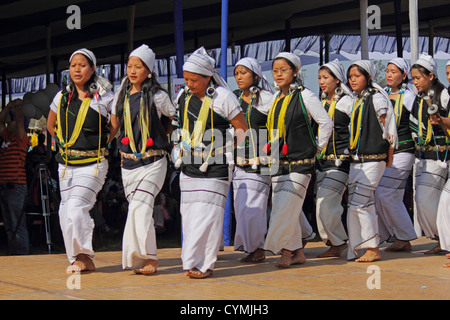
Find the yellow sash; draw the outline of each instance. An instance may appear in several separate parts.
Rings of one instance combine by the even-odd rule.
[[[422,127],[423,109],[423,103],[424,99],[422,98],[419,105],[418,115],[419,135],[419,139],[423,141],[423,131]],[[426,134],[426,138],[424,142],[424,145],[427,145],[431,140],[433,131],[432,130],[432,126],[430,121],[428,118],[427,125]]]
[[[69,105],[67,105],[65,115],[66,128],[65,133],[65,139],[64,139],[61,126],[61,103],[63,95],[61,95],[57,111],[56,133],[61,145],[64,149],[60,148],[60,153],[62,157],[65,162],[65,167],[62,176],[64,176],[68,163],[73,164],[83,164],[93,162],[93,160],[97,162],[97,166],[96,175],[98,175],[98,165],[99,161],[103,161],[105,157],[100,155],[101,145],[101,116],[100,109],[98,110],[99,116],[99,132],[98,155],[96,158],[91,158],[75,160],[69,160],[67,150],[74,145],[77,140],[78,139],[86,119],[87,113],[90,107],[91,98],[88,96],[83,99],[81,106],[78,112],[77,117],[73,131],[71,136],[69,140],[68,133],[68,113]]]
[[[147,140],[150,135],[148,128],[149,126],[149,113],[148,110],[145,116],[143,112],[139,112],[139,123],[141,134],[142,145],[140,153],[137,152],[136,144],[135,143],[132,125],[131,116],[130,106],[128,92],[125,97],[124,104],[124,130],[125,136],[129,138],[129,144],[132,151],[138,158],[144,154],[146,150],[147,146]],[[143,101],[142,92],[141,95],[140,104],[142,107]]]
[[[289,92],[284,98],[278,117],[277,125],[277,129],[275,133],[273,132],[275,127],[275,111],[277,104],[281,98],[280,97],[281,93],[277,96],[272,105],[269,111],[267,121],[267,127],[269,130],[269,143],[272,143],[280,138],[280,133],[281,131],[281,136],[286,142],[286,135],[285,118],[286,112],[293,95],[293,92]]]
[[[337,99],[333,99],[328,111],[328,115],[329,115],[333,123],[332,139],[333,143],[333,152],[336,157],[335,138],[335,127],[334,129],[335,110],[337,102]],[[328,144],[327,143],[321,152],[319,157],[319,154],[318,156],[319,158],[325,155],[327,148]],[[325,108],[326,101],[327,100],[323,100],[322,103],[322,104]],[[320,126],[319,129],[320,131]]]
[[[205,95],[201,106],[200,111],[191,136],[189,136],[189,127],[188,110],[189,104],[192,94],[189,94],[185,100],[183,123],[182,141],[189,145],[193,148],[200,145],[202,141],[206,126],[209,111],[211,114],[211,129],[213,129],[213,116],[212,99],[210,95]]]
[[[357,98],[354,105],[352,110],[351,123],[351,127],[350,146],[349,146],[352,150],[356,149],[358,144],[361,131],[361,126],[362,116],[364,104],[364,98]],[[359,107],[359,111],[357,117],[356,132],[355,134],[353,129],[355,126],[355,119],[358,107]]]

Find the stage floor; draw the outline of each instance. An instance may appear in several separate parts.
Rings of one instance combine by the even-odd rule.
[[[131,271],[121,269],[121,252],[98,252],[94,259],[97,271],[79,275],[69,275],[65,273],[68,262],[65,254],[34,255],[26,256],[0,256],[0,300],[7,300],[195,300],[318,300],[333,299],[370,300],[374,299],[393,300],[414,300],[418,299],[433,300],[450,299],[450,269],[441,266],[450,260],[442,255],[424,255],[423,252],[434,247],[435,242],[422,238],[413,241],[413,251],[408,253],[396,253],[382,252],[382,260],[372,263],[362,263],[350,262],[345,259],[346,250],[341,258],[319,259],[315,257],[324,251],[326,246],[321,242],[309,242],[305,249],[307,261],[304,265],[292,266],[286,269],[280,269],[274,266],[279,256],[268,256],[263,263],[252,264],[238,262],[244,254],[233,251],[233,247],[226,247],[220,253],[213,275],[205,279],[190,279],[183,274],[180,256],[181,249],[159,249],[159,265],[158,273],[148,276],[136,275]]]

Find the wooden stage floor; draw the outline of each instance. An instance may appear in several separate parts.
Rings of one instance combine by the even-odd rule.
[[[94,259],[97,268],[95,272],[78,275],[69,275],[64,272],[68,264],[65,254],[56,254],[0,257],[0,300],[181,300],[185,302],[191,300],[240,300],[381,300],[450,300],[450,269],[441,266],[450,260],[442,255],[424,255],[423,252],[434,247],[436,243],[422,237],[413,242],[413,252],[391,253],[382,251],[382,260],[372,263],[362,263],[350,262],[345,259],[346,250],[341,258],[319,259],[315,257],[324,251],[326,246],[321,242],[309,242],[305,249],[307,260],[305,264],[282,269],[273,266],[279,256],[268,256],[264,262],[253,264],[238,262],[244,254],[233,251],[233,247],[226,247],[220,253],[213,275],[205,279],[191,279],[184,276],[180,258],[181,249],[160,249],[158,255],[160,266],[157,273],[150,276],[136,275],[131,271],[121,269],[121,252],[98,252]]]

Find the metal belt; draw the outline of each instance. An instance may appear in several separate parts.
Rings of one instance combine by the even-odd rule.
[[[422,147],[421,145],[420,150],[420,151],[425,152],[430,152],[428,151],[437,152],[435,151],[441,152],[445,152],[448,148],[450,151],[450,145],[435,145],[437,146],[432,146]],[[419,150],[419,147],[416,143],[416,150]]]
[[[164,150],[155,150],[151,149],[149,150],[143,154],[141,158],[139,158],[135,155],[131,153],[127,153],[120,151],[121,157],[123,159],[130,159],[136,161],[144,159],[155,156],[162,156],[166,154],[166,151]]]
[[[283,161],[285,160],[277,161],[277,160],[272,158],[271,161],[272,165],[273,164],[277,162],[280,164],[285,165],[295,165],[314,164],[315,162],[315,158],[309,159],[305,159],[293,161]]]
[[[373,154],[369,155],[359,154],[357,155],[359,159],[368,160],[381,160],[387,158],[387,154],[385,153],[381,154]],[[351,156],[354,161],[356,156],[352,154]]]
[[[85,157],[89,157],[106,156],[110,153],[109,152],[106,148],[102,148],[101,147],[100,152],[97,150],[83,150],[69,149],[67,150],[67,154],[68,156]]]
[[[331,155],[325,155],[320,159],[323,160],[336,160],[336,158],[343,161],[346,160],[348,160],[350,157],[350,155],[345,154],[341,155],[337,155],[337,157],[333,154],[329,154]]]
[[[269,158],[266,156],[262,157],[257,157],[248,159],[243,157],[237,157],[236,160],[236,165],[241,166],[242,166],[255,165],[253,164],[260,165],[260,164],[267,165],[269,162]]]

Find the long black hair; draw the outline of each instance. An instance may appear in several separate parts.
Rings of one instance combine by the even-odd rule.
[[[256,98],[254,102],[254,105],[256,105],[259,103],[260,99],[260,92],[262,89],[262,87],[260,85],[261,81],[262,81],[259,75],[258,75],[252,70],[247,67],[242,65],[238,65],[244,67],[247,71],[251,72],[253,82],[250,87],[256,87],[258,90],[256,94]],[[239,97],[243,91],[239,88],[238,91],[239,92],[238,97],[239,99]],[[237,66],[234,68],[236,69]]]
[[[441,93],[445,88],[445,87],[440,81],[434,73],[434,77],[432,81],[431,88],[429,88],[434,90],[434,94],[431,98],[431,102],[435,104],[436,104],[442,108],[440,99]],[[433,73],[429,71],[429,70],[418,64],[414,64],[411,68],[412,69],[416,69],[422,74],[428,76]]]
[[[350,79],[350,70],[354,67],[356,67],[359,72],[365,77],[367,84],[365,89],[369,89],[373,88],[372,82],[373,80],[370,76],[368,72],[363,68],[357,64],[351,64],[347,70],[347,79]],[[349,81],[347,81],[347,85],[351,88]]]
[[[144,80],[142,84],[143,102],[144,102],[141,106],[140,113],[144,112],[144,114],[151,114],[151,108],[154,101],[153,97],[160,89],[168,94],[166,90],[162,88],[160,84],[157,80],[157,76],[155,72],[150,71],[151,77]],[[120,126],[123,127],[123,112],[125,97],[128,91],[131,89],[132,85],[128,77],[126,75],[118,95],[116,105],[116,114],[120,120]],[[162,116],[161,120],[165,129],[167,129],[167,121]],[[150,70],[148,66],[142,61],[143,65],[149,70]]]
[[[142,84],[142,88],[144,105],[145,110],[140,111],[148,112],[153,103],[153,97],[157,92],[159,90],[164,90],[161,86],[156,79],[156,75],[153,71],[150,78],[145,79]],[[118,94],[117,103],[116,105],[117,115],[120,116],[123,114],[124,103],[126,94],[131,88],[131,83],[127,76],[126,76],[120,90]]]

